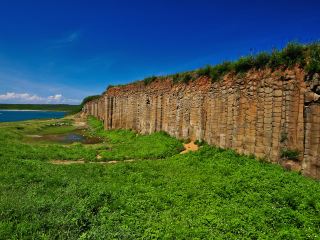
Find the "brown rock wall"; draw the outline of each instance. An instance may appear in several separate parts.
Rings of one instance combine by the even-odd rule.
[[[212,83],[208,78],[202,77],[187,84],[174,84],[168,79],[154,82],[146,86],[141,82],[119,87],[110,88],[102,98],[85,104],[83,111],[104,120],[105,129],[115,129],[119,128],[132,129],[144,134],[148,134],[157,131],[165,131],[178,138],[197,140],[204,140],[210,144],[225,148],[231,148],[240,153],[251,154],[286,166],[295,166],[295,169],[302,169],[303,173],[320,179],[320,160],[318,156],[320,147],[320,104],[318,103],[319,95],[313,92],[320,84],[320,79],[315,79],[309,84],[304,81],[305,75],[303,71],[297,68],[293,70],[279,71],[251,71],[246,74],[234,75],[230,74],[224,77],[223,81]],[[299,158],[293,165],[291,160],[281,157],[283,150],[292,150],[300,152]]]

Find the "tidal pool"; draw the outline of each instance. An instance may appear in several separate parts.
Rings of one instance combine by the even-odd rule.
[[[71,133],[63,134],[42,135],[31,135],[27,136],[33,138],[33,140],[38,141],[53,142],[65,144],[79,143],[88,144],[94,144],[101,143],[102,141],[100,138],[96,137],[92,137],[86,136],[80,133],[74,132]]]

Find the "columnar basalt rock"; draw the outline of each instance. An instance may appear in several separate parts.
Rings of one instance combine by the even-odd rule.
[[[253,70],[245,74],[228,74],[221,81],[212,83],[209,78],[201,77],[187,84],[183,83],[174,84],[170,79],[157,80],[146,86],[142,81],[122,86],[109,88],[101,98],[88,102],[82,110],[89,115],[93,115],[104,121],[105,129],[116,129],[120,128],[131,129],[144,134],[148,134],[157,131],[164,131],[178,138],[194,140],[203,140],[209,143],[224,148],[231,148],[242,154],[253,154],[268,161],[278,163],[288,168],[301,171],[305,174],[320,179],[320,160],[318,156],[320,149],[320,90],[320,79],[317,74],[311,81],[305,81],[306,76],[303,70],[296,68],[292,70],[279,71],[263,70],[258,71]],[[290,160],[284,153],[286,151],[295,152],[298,156]]]

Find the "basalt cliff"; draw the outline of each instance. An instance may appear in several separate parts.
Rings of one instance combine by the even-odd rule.
[[[131,129],[144,134],[148,134],[157,131],[164,131],[180,139],[203,140],[209,144],[225,148],[230,148],[244,154],[253,154],[268,161],[281,164],[286,168],[300,171],[304,174],[316,178],[320,178],[320,95],[320,78],[317,73],[310,79],[306,80],[306,75],[303,69],[296,67],[289,70],[251,70],[243,74],[227,74],[219,81],[213,82],[207,77],[200,77],[187,83],[174,83],[169,77],[156,80],[147,85],[142,81],[122,86],[109,88],[102,97],[86,104],[83,109],[86,114],[95,116],[104,121],[105,129]]]

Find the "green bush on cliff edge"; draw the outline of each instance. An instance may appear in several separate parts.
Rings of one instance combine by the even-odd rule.
[[[213,82],[221,80],[223,76],[229,73],[242,74],[254,69],[259,70],[259,69],[270,68],[273,70],[290,68],[297,66],[304,68],[308,76],[311,76],[316,73],[320,73],[320,43],[316,42],[311,44],[302,44],[295,42],[290,42],[286,47],[281,50],[274,49],[271,53],[266,52],[262,52],[256,55],[252,55],[240,58],[239,60],[232,62],[227,61],[213,66],[211,65],[207,65],[194,71],[192,71],[170,75],[163,77],[158,77],[154,76],[145,78],[144,82],[146,85],[158,80],[165,78],[171,78],[174,83],[182,82],[187,83],[191,80],[194,80],[202,76],[209,77]]]

